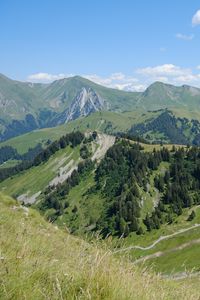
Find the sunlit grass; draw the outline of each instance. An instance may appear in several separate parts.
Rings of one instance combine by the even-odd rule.
[[[97,241],[91,245],[80,239],[74,237],[52,225],[44,221],[42,217],[35,211],[31,209],[27,210],[17,205],[15,201],[8,197],[0,196],[0,208],[1,212],[0,225],[0,235],[1,253],[0,284],[1,282],[0,295],[0,299],[38,299],[114,299],[118,300],[133,299],[198,299],[200,290],[198,284],[191,283],[191,285],[184,282],[181,284],[171,281],[165,281],[145,270],[138,269],[125,259],[118,259],[114,258],[112,252],[104,246],[102,250]]]

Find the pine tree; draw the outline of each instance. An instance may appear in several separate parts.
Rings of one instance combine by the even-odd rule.
[[[196,215],[194,210],[193,209],[187,220],[188,221],[192,221],[195,217]]]
[[[148,212],[146,216],[146,217],[143,221],[143,222],[147,228],[147,231],[151,231],[153,227],[152,228],[152,224],[151,217],[150,219]]]
[[[138,235],[143,235],[144,233],[144,231],[142,227],[140,226],[136,233]]]

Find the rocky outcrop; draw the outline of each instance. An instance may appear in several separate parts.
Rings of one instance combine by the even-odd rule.
[[[67,123],[67,122],[78,118],[84,116],[86,116],[92,113],[97,111],[101,111],[105,106],[106,108],[106,103],[95,91],[90,88],[87,89],[83,87],[80,92],[77,95],[70,106],[66,111],[65,114],[66,114],[66,118],[65,122]]]

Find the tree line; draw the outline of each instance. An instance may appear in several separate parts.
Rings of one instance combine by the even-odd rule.
[[[174,221],[175,218],[183,213],[183,209],[192,207],[194,205],[200,204],[200,149],[196,147],[192,147],[190,148],[181,148],[177,150],[171,155],[170,160],[170,165],[169,170],[166,171],[164,175],[160,175],[155,178],[154,182],[155,186],[159,191],[161,195],[161,198],[158,206],[152,214],[152,215],[147,214],[146,218],[144,219],[144,223],[149,231],[160,228],[161,224],[167,223],[170,224]],[[194,218],[195,214],[194,211],[188,219],[189,222]]]
[[[69,178],[67,178],[64,182],[59,184],[55,186],[48,186],[45,190],[43,194],[43,200],[39,203],[38,208],[43,212],[44,212],[48,209],[53,209],[52,213],[48,216],[49,221],[55,221],[58,217],[59,216],[63,214],[65,209],[69,206],[69,204],[67,200],[67,196],[72,188],[79,184],[82,178],[87,174],[94,169],[95,162],[94,162],[90,159],[85,159],[78,164],[77,169],[74,170]]]
[[[70,145],[71,147],[75,147],[81,143],[84,139],[84,134],[79,131],[77,131],[64,135],[66,136],[62,136],[59,140],[55,141],[49,145],[46,149],[42,149],[42,147],[41,146],[37,146],[33,149],[29,150],[24,157],[26,158],[20,163],[15,166],[8,168],[0,169],[0,181],[2,181],[9,177],[17,174],[34,166],[37,166],[47,161],[50,157],[52,155],[59,150],[64,148]],[[37,155],[34,154],[38,151]],[[10,153],[12,152],[10,149]]]
[[[142,234],[143,230],[140,223],[141,213],[141,192],[142,190],[146,191],[150,175],[152,171],[157,169],[161,161],[169,161],[170,157],[169,151],[165,148],[159,151],[154,150],[152,153],[145,153],[139,143],[133,144],[126,140],[122,140],[114,145],[113,147],[108,150],[106,155],[97,168],[95,177],[97,190],[101,190],[103,196],[106,200],[104,213],[96,226],[102,231],[103,237],[109,234],[121,236],[128,236],[130,232],[135,232],[138,234]]]
[[[0,148],[0,164],[1,164],[11,159],[14,160],[29,161],[34,159],[42,150],[42,146],[40,143],[35,146],[36,147],[30,148],[29,148],[27,152],[23,154],[19,154],[17,150],[11,146],[4,146]]]

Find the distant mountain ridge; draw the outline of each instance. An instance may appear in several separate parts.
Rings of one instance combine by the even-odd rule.
[[[84,78],[77,76],[57,80],[49,84],[22,82],[10,79],[0,73],[0,141],[28,132],[35,129],[56,126],[70,121],[83,116],[87,116],[91,113],[99,111],[108,111],[119,112],[137,110],[151,111],[165,108],[186,109],[191,111],[200,109],[200,89],[184,85],[185,86],[178,87],[160,82],[156,82],[148,87],[144,92],[129,92],[108,88],[97,84]]]
[[[155,116],[155,118],[150,119],[146,121],[133,125],[129,132],[131,134],[142,137],[152,142],[161,143],[159,142],[189,145],[193,145],[200,146],[200,122],[197,120],[177,117],[171,111],[167,110],[161,110],[159,115]]]

